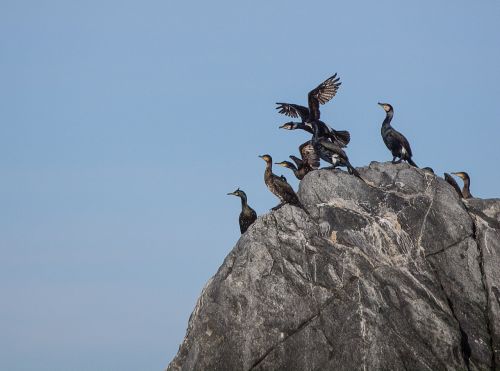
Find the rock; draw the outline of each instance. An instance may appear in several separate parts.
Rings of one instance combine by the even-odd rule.
[[[406,165],[375,162],[358,170],[369,185],[341,170],[321,170],[310,173],[301,181],[298,194],[309,215],[299,208],[288,205],[260,217],[240,239],[211,280],[206,285],[190,318],[186,336],[168,370],[335,369],[347,370],[370,369],[473,370],[500,369],[500,200],[460,200],[451,185],[435,175]]]

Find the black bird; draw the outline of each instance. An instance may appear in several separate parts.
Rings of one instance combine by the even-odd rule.
[[[247,201],[247,197],[244,191],[238,189],[231,193],[228,193],[228,195],[232,195],[240,197],[241,201],[242,210],[239,216],[239,223],[241,234],[243,234],[253,222],[257,219],[257,215],[255,211],[248,205]]]
[[[307,125],[312,131],[311,121],[318,120],[320,119],[320,114],[319,105],[324,104],[333,98],[336,94],[341,84],[340,79],[334,74],[308,93],[308,108],[297,104],[281,103],[275,103],[279,106],[275,108],[282,114],[295,118],[300,117],[301,119],[301,123]],[[323,125],[333,141],[338,141],[341,145],[346,146],[350,140],[350,135],[348,131],[336,131],[321,121],[319,122]],[[292,128],[295,129],[306,129],[300,126]],[[287,124],[294,124],[291,122]]]
[[[326,139],[319,136],[319,129],[317,124],[314,120],[312,123],[314,133],[311,141],[314,147],[320,158],[329,163],[333,166],[330,168],[335,168],[339,166],[347,167],[349,173],[354,175],[364,181],[357,170],[350,164],[348,157],[344,150],[339,146]]]
[[[321,120],[315,120],[319,126],[320,136],[328,138],[333,142],[336,143],[342,147],[345,147],[350,141],[350,133],[347,131],[337,131],[333,129]],[[313,132],[312,126],[310,122],[296,122],[290,121],[280,126],[281,129],[294,130],[299,129],[304,130],[312,134]]]
[[[444,173],[444,177],[446,181],[447,182],[453,187],[458,194],[460,198],[463,198],[462,192],[461,192],[460,188],[455,180],[450,174],[446,173]]]
[[[428,172],[429,172],[433,174],[434,174],[434,170],[430,167],[425,167],[421,169]]]
[[[412,152],[408,140],[399,132],[393,128],[390,124],[394,113],[393,108],[390,104],[386,103],[377,103],[383,108],[386,113],[386,116],[384,120],[381,128],[381,132],[383,140],[387,147],[391,152],[393,156],[392,163],[399,163],[403,160],[407,161],[411,166],[418,167],[412,159]],[[398,161],[396,161],[396,157],[400,157]]]
[[[309,172],[313,170],[318,169],[320,165],[320,161],[319,157],[314,148],[311,141],[307,141],[300,146],[299,149],[301,155],[300,159],[292,155],[288,156],[296,163],[294,164],[288,161],[283,161],[277,164],[281,166],[286,167],[292,170],[297,179],[302,180],[305,175]]]
[[[264,175],[264,180],[266,185],[271,192],[280,199],[281,203],[271,209],[273,210],[277,210],[285,204],[291,204],[303,208],[296,194],[291,186],[280,176],[273,174],[272,169],[272,157],[267,154],[259,156],[266,162],[266,169]]]
[[[461,191],[462,194],[464,199],[473,198],[472,194],[470,192],[470,179],[469,175],[465,172],[452,172],[452,174],[457,176],[461,178],[462,179],[464,183],[463,187]]]
[[[257,214],[254,209],[248,206],[246,193],[238,188],[237,190],[227,194],[229,195],[238,196],[241,200],[241,211],[239,220],[240,224],[240,228],[241,234],[245,233],[248,228],[257,218]]]

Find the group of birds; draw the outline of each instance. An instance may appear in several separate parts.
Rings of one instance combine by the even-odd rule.
[[[289,161],[282,161],[275,164],[291,169],[298,180],[302,180],[307,173],[319,169],[320,165],[320,159],[330,164],[329,169],[334,169],[338,167],[345,167],[349,173],[364,181],[358,171],[352,166],[344,149],[350,142],[350,133],[345,130],[336,130],[320,120],[320,106],[328,102],[336,95],[341,83],[339,78],[336,73],[308,93],[308,107],[289,103],[276,103],[278,112],[292,118],[299,118],[300,122],[291,121],[281,125],[279,129],[294,130],[300,129],[312,134],[312,138],[299,146],[300,158],[292,155],[289,156],[293,163]],[[393,156],[392,163],[396,164],[405,161],[414,167],[418,167],[412,158],[412,150],[406,137],[391,126],[394,113],[393,107],[387,103],[378,103],[384,110],[386,115],[381,128],[381,137]],[[304,209],[291,185],[287,181],[285,177],[274,174],[272,170],[273,161],[269,154],[258,156],[266,162],[264,177],[265,184],[272,193],[279,198],[280,203],[271,210],[277,210],[285,204],[290,204]],[[249,206],[245,192],[239,189],[227,194],[236,196],[241,199],[242,210],[239,217],[240,230],[242,235],[257,218],[256,212]],[[471,198],[470,189],[470,179],[467,173],[463,172],[453,173],[465,182],[462,190],[450,174],[445,173],[445,180],[455,188],[461,198]],[[422,169],[434,173],[431,168],[427,167]]]

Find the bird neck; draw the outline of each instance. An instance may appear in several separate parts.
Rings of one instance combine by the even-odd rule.
[[[390,124],[392,120],[394,114],[392,110],[388,112],[386,112],[386,116],[383,122],[382,126],[385,127],[390,127]]]
[[[247,201],[247,197],[244,195],[240,195],[242,210],[246,210],[244,209],[248,207]]]
[[[317,122],[313,120],[312,122],[311,120],[311,124],[313,131],[312,142],[315,143],[318,141],[319,137],[319,127]]]
[[[268,162],[266,162],[266,167],[265,174],[269,176],[270,175],[272,174],[272,162],[270,161]]]
[[[297,166],[294,164],[290,162],[287,162],[288,166],[288,168],[292,170],[295,176],[297,177],[299,176],[298,174],[298,170],[299,170]]]
[[[470,192],[470,179],[467,177],[466,176],[463,180],[464,184],[462,189],[462,193],[465,198],[471,198],[472,196]]]

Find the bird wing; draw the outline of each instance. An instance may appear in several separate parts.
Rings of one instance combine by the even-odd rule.
[[[404,135],[394,129],[392,129],[387,135],[387,140],[392,144],[398,143],[399,144],[405,149],[409,156],[410,157],[412,157],[412,153],[410,145],[408,141]]]
[[[328,150],[337,154],[340,158],[344,159],[348,159],[347,155],[340,146],[327,140],[321,140],[320,139],[319,144]]]
[[[241,212],[240,214],[239,221],[240,229],[241,233],[244,233],[253,222],[257,219],[257,215],[255,211],[251,208],[249,206],[247,212]]]
[[[328,124],[324,123],[324,125],[328,128],[329,132],[328,137],[333,141],[338,143],[341,147],[345,147],[349,144],[350,140],[350,134],[348,131],[344,130],[338,131],[334,129],[330,126]]]
[[[307,141],[300,146],[299,149],[302,159],[307,165],[313,169],[318,169],[320,165],[320,159],[311,141]]]
[[[300,105],[285,103],[275,103],[278,105],[276,108],[280,114],[284,114],[284,115],[295,118],[300,117],[303,121],[307,119],[309,115],[309,109],[306,107]]]
[[[283,198],[286,202],[293,203],[298,203],[298,198],[295,192],[292,187],[287,181],[282,178],[284,177],[279,177],[275,175],[275,179],[274,183],[277,193],[279,193]]]
[[[332,99],[336,94],[341,84],[339,80],[341,79],[337,77],[337,73],[333,75],[320,84],[314,89],[309,92],[308,97],[309,110],[311,118],[316,119],[320,119],[319,105],[324,104]]]

